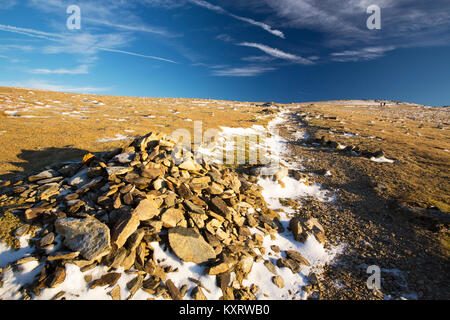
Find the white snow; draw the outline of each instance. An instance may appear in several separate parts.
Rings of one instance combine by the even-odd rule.
[[[101,142],[101,143],[105,142],[109,142],[123,140],[129,140],[130,138],[130,137],[122,135],[123,134],[116,134],[116,136],[112,138],[106,138],[98,139],[97,142]]]
[[[383,156],[382,156],[377,158],[375,157],[371,157],[370,160],[374,162],[385,163],[393,163],[396,161],[391,159],[386,158]]]

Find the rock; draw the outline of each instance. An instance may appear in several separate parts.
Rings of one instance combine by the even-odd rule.
[[[282,277],[280,276],[274,276],[273,278],[272,276],[272,281],[277,287],[282,288],[284,287],[284,282]]]
[[[128,167],[112,166],[114,167],[106,167],[106,169],[108,176],[115,176],[125,174],[129,172],[130,170],[130,168]]]
[[[198,189],[200,190],[208,188],[209,184],[209,183],[211,180],[212,179],[208,176],[203,176],[205,177],[191,179],[190,186],[193,189]]]
[[[113,300],[121,301],[119,300],[121,300],[120,291],[120,286],[116,286],[107,294],[110,295]]]
[[[156,216],[157,215],[159,215],[160,211],[158,204],[153,200],[143,199],[145,200],[140,201],[139,205],[132,211],[132,215],[138,218],[140,221],[149,220]]]
[[[294,274],[296,274],[300,272],[301,268],[300,264],[296,263],[294,260],[283,258],[281,258],[277,260],[277,266],[280,268],[286,267],[290,269]]]
[[[273,252],[278,253],[281,251],[279,247],[277,245],[273,245],[269,248],[271,248]]]
[[[71,186],[78,187],[88,182],[88,168],[85,168],[69,179],[68,178],[67,183]]]
[[[137,230],[127,239],[126,246],[129,251],[133,251],[136,250],[136,249],[141,242],[143,238],[145,235],[145,229],[141,229],[143,228]]]
[[[182,210],[171,208],[162,213],[161,220],[165,228],[172,228],[178,226],[182,226],[186,227],[187,226],[185,218]]]
[[[201,235],[191,228],[176,227],[169,229],[168,237],[170,245],[172,249],[178,257],[184,261],[189,262],[193,262],[199,264],[215,258],[216,256],[214,249],[205,241]]]
[[[42,215],[43,213],[47,211],[47,209],[43,208],[30,208],[26,210],[25,211],[24,216],[27,221],[30,221],[35,219]]]
[[[139,275],[127,283],[127,287],[129,290],[130,294],[127,300],[131,300],[134,295],[142,286],[144,277],[142,276],[144,275],[139,274]]]
[[[89,216],[83,219],[67,218],[59,219],[55,221],[55,228],[56,232],[64,237],[64,245],[74,251],[78,251],[87,260],[95,260],[107,255],[110,251],[110,231],[108,227],[93,217]]]
[[[136,231],[140,224],[140,220],[137,217],[130,214],[125,214],[119,218],[111,232],[111,239],[114,244],[119,248],[123,246],[129,237]]]
[[[39,260],[35,257],[31,256],[27,257],[25,257],[18,260],[14,263],[16,266],[27,263],[33,261],[37,261]]]
[[[224,190],[222,186],[219,184],[215,182],[213,182],[209,188],[208,186],[207,192],[213,195],[219,195],[223,194]]]
[[[202,290],[199,286],[196,286],[192,291],[191,295],[194,300],[207,300],[207,299]]]
[[[89,287],[91,289],[93,289],[97,287],[102,287],[107,286],[111,287],[115,285],[121,276],[121,274],[120,273],[116,273],[113,272],[103,275],[101,278],[94,281],[93,281]]]
[[[168,279],[165,283],[166,286],[172,299],[175,300],[182,300],[182,296],[179,290],[174,284],[171,279]]]
[[[31,182],[47,179],[59,176],[59,174],[57,171],[53,170],[46,170],[44,171],[39,173],[31,176],[27,179]]]
[[[29,226],[25,225],[23,225],[21,226],[15,230],[14,234],[16,235],[14,236],[20,237],[24,235],[28,232],[29,228]],[[29,209],[25,211],[31,210]]]
[[[165,171],[161,168],[145,168],[147,169],[143,169],[141,173],[142,176],[151,179],[155,179],[160,177],[164,175]]]
[[[277,275],[278,274],[276,269],[275,267],[270,260],[265,260],[264,262],[264,266],[272,273],[275,275]]]
[[[74,259],[78,257],[80,253],[78,252],[71,252],[69,253],[57,253],[47,257],[48,262],[49,261],[62,260],[69,260]]]
[[[236,261],[230,259],[226,259],[223,262],[210,268],[209,269],[207,273],[209,275],[216,275],[227,272],[235,266],[236,262]]]
[[[60,191],[60,185],[57,183],[51,183],[49,184],[45,184],[38,188],[38,198],[39,196],[41,200],[48,200],[52,197],[56,195],[59,195]]]
[[[184,183],[183,183],[178,187],[177,191],[179,195],[183,198],[187,200],[191,199],[193,196],[193,194],[189,187]]]
[[[186,200],[182,203],[184,203],[187,209],[195,213],[201,214],[205,214],[205,213],[204,209],[188,200]]]
[[[229,210],[228,207],[224,201],[219,197],[214,197],[211,201],[211,210],[212,210],[222,216],[225,217],[229,214]]]
[[[285,251],[285,252],[288,258],[294,260],[298,263],[303,265],[310,266],[310,264],[307,259],[302,256],[299,252],[291,250],[290,250]]]
[[[39,240],[38,244],[41,248],[53,243],[53,242],[55,238],[55,234],[51,232],[49,233]]]
[[[112,160],[112,161],[117,162],[124,164],[125,163],[129,163],[134,160],[136,154],[134,153],[123,153],[115,156]]]
[[[247,278],[247,276],[251,271],[253,266],[254,260],[252,256],[246,255],[238,262],[238,263],[235,269],[236,269],[236,278],[241,284],[243,280]]]
[[[291,219],[289,224],[290,228],[295,240],[300,242],[304,242],[306,240],[307,236],[307,235],[302,226],[302,223],[299,218],[295,217]]]
[[[55,288],[62,283],[63,283],[66,277],[66,271],[65,267],[58,266],[54,272],[53,274],[53,278],[49,284],[49,288]]]
[[[123,261],[120,266],[124,268],[124,270],[128,270],[129,269],[135,264],[136,258],[136,250],[132,250],[125,258]]]
[[[116,244],[118,248],[122,247],[130,236],[135,232],[140,224],[140,221],[148,220],[159,214],[160,210],[157,205],[155,201],[144,199],[139,204],[130,214],[126,214],[121,217],[116,223],[112,231],[112,241]]]
[[[181,169],[189,171],[200,171],[202,168],[202,166],[192,159],[188,159],[178,166]]]
[[[110,266],[110,268],[117,269],[119,268],[127,256],[128,254],[126,248],[122,247],[118,249]]]

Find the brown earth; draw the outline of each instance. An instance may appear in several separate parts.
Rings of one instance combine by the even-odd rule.
[[[449,148],[449,109],[430,109],[419,106],[399,105],[382,107],[355,106],[354,102],[347,105],[328,103],[303,104],[290,108],[288,122],[281,127],[281,134],[291,140],[289,147],[293,155],[306,160],[302,163],[312,183],[320,183],[324,188],[336,192],[337,200],[332,204],[304,200],[299,216],[315,216],[323,225],[331,244],[345,243],[347,247],[344,254],[339,257],[336,262],[326,268],[319,290],[321,299],[368,299],[391,298],[449,299],[450,246],[449,237],[449,169],[450,161]],[[373,152],[383,150],[386,158],[395,159],[395,163],[378,163],[349,151],[339,150],[326,141],[334,141],[346,146],[352,145]],[[368,278],[367,267],[372,265],[380,266],[382,276],[381,291],[368,290],[366,283]],[[310,136],[306,139],[297,139],[293,136],[301,130]]]

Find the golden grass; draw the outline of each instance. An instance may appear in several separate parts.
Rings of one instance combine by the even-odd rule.
[[[248,127],[258,124],[264,125],[269,119],[257,118],[254,114],[264,108],[256,107],[255,103],[194,99],[144,98],[77,94],[13,88],[0,88],[0,104],[6,96],[12,102],[3,104],[8,108],[25,104],[26,109],[15,109],[17,116],[3,118],[0,125],[0,157],[0,179],[8,179],[14,175],[10,173],[37,170],[52,163],[78,158],[89,152],[100,152],[114,149],[122,145],[124,141],[99,142],[99,139],[115,138],[117,134],[131,138],[154,131],[170,134],[176,129],[184,128],[190,132],[193,138],[194,121],[202,120],[202,131],[212,128],[218,129],[222,126],[229,127]],[[91,101],[97,101],[103,104],[96,104]]]

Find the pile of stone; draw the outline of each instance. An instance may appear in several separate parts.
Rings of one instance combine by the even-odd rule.
[[[45,265],[42,272],[32,285],[22,290],[25,298],[40,295],[43,288],[55,288],[65,280],[66,274],[65,264],[75,264],[84,272],[100,265],[107,265],[109,272],[98,279],[84,277],[90,289],[101,286],[111,286],[110,296],[114,299],[120,299],[120,289],[116,284],[122,274],[115,270],[121,268],[136,275],[127,285],[130,300],[139,288],[157,297],[181,299],[187,294],[188,286],[177,288],[167,275],[179,270],[154,259],[152,243],[159,242],[162,247],[169,249],[183,261],[204,265],[206,274],[217,276],[217,285],[222,291],[224,299],[253,299],[259,289],[257,283],[245,288],[243,283],[255,263],[264,258],[255,252],[265,253],[262,234],[273,237],[283,230],[278,213],[268,208],[261,194],[261,187],[255,184],[257,177],[238,173],[229,168],[219,165],[210,165],[203,160],[197,159],[171,139],[161,134],[152,133],[136,139],[120,149],[95,155],[87,154],[81,161],[56,165],[22,180],[4,184],[0,194],[0,203],[3,213],[12,212],[28,222],[16,230],[17,237],[31,232],[31,242],[36,248],[34,255],[13,263],[12,268],[29,261],[37,260]],[[294,218],[290,226],[297,241],[303,241],[312,230],[318,239],[325,241],[323,229],[317,221]],[[310,264],[299,252],[286,251],[285,256],[277,261],[277,267],[287,267],[297,274],[301,266]],[[196,279],[190,279],[196,287],[189,294],[195,299],[206,299],[204,290],[208,290]],[[263,263],[274,275],[273,282],[282,288],[283,281],[273,264],[268,260]],[[64,246],[59,252],[48,254],[59,234]],[[40,226],[39,231],[35,232],[31,226]],[[54,298],[64,296],[63,291]],[[232,271],[236,275],[232,280]]]

